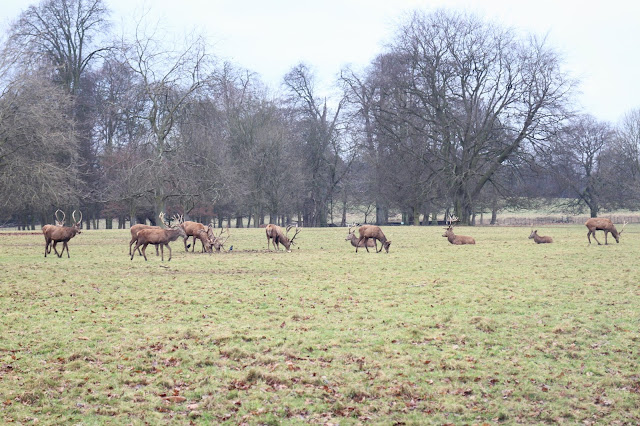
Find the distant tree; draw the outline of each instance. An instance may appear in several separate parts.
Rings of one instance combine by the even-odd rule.
[[[614,183],[610,180],[611,174],[606,172],[603,161],[607,152],[612,146],[615,134],[608,123],[598,121],[593,117],[585,115],[574,118],[570,124],[565,127],[556,140],[547,158],[547,162],[551,165],[551,169],[562,186],[568,190],[570,195],[577,197],[574,206],[585,206],[589,209],[591,217],[596,217],[606,201],[607,190]]]

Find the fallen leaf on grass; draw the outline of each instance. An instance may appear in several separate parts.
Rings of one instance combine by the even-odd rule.
[[[77,338],[78,340],[82,340],[86,341],[91,340],[88,337],[84,336],[78,336]]]
[[[186,398],[182,396],[168,396],[170,397],[165,397],[166,400],[170,402],[176,403],[180,403],[186,401],[187,398]]]

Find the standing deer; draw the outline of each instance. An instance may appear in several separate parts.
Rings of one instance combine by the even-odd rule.
[[[46,244],[45,249],[46,254],[50,254],[52,241],[47,236],[51,233],[47,231],[50,227],[63,227],[66,215],[62,210],[58,209],[55,213],[55,225],[45,224],[42,228],[43,233],[45,237]],[[59,213],[63,214],[61,218],[59,217]]]
[[[441,237],[447,237],[448,241],[452,244],[456,245],[475,244],[474,238],[469,236],[455,235],[453,231],[453,222],[459,220],[454,216],[449,215],[449,224],[448,228],[445,228],[445,232]]]
[[[350,227],[348,233],[348,237],[346,237],[345,241],[350,241],[353,247],[357,247],[358,245],[359,238],[355,235],[355,230],[351,231],[353,227]],[[376,245],[376,241],[374,238],[373,240],[369,240],[366,244],[370,247],[375,247]],[[365,242],[361,242],[363,243],[360,243],[359,247],[364,247]]]
[[[215,236],[212,226],[209,226],[207,230],[199,230],[196,236],[202,243],[205,248],[205,251],[211,254],[214,248],[217,253],[224,248],[224,244],[230,236],[229,227],[224,230],[220,231],[219,235]],[[227,236],[223,241],[222,234],[226,231],[227,232]]]
[[[372,239],[377,253],[382,252],[383,247],[388,254],[391,241],[387,239],[379,226],[373,225],[362,225],[359,229],[359,238],[356,247],[356,254],[359,247],[365,247],[366,251],[369,252],[369,240]],[[381,241],[381,246],[380,250],[377,249],[377,241]]]
[[[553,241],[552,237],[548,236],[540,236],[537,234],[538,230],[533,230],[533,223],[532,226],[531,232],[528,238],[534,240],[536,244],[550,243],[554,242]]]
[[[589,218],[585,223],[585,225],[588,229],[588,235],[587,233],[588,240],[590,245],[591,243],[590,237],[592,234],[598,245],[602,244],[597,240],[595,232],[596,230],[600,230],[604,231],[605,239],[605,245],[608,245],[607,238],[609,231],[615,239],[618,244],[620,235],[623,231],[627,223],[625,220],[622,229],[618,232],[616,228],[610,219],[606,218]]]
[[[49,245],[53,242],[53,248],[57,256],[61,258],[66,248],[68,257],[69,259],[70,257],[68,246],[68,241],[76,235],[81,233],[80,229],[81,229],[82,214],[80,211],[80,217],[76,220],[76,211],[74,210],[72,214],[72,218],[75,223],[70,227],[55,225],[47,225],[43,226],[43,232],[46,241],[45,250],[45,258],[50,251]],[[62,242],[63,246],[62,250],[59,254],[56,247],[58,242]],[[60,224],[60,220],[56,221]]]
[[[272,224],[268,224],[265,229],[267,240],[267,247],[270,252],[269,242],[271,242],[276,250],[279,250],[279,243],[283,244],[287,252],[291,252],[290,246],[294,244],[294,240],[300,231],[296,225],[296,229],[295,234],[289,240],[288,234],[289,230],[293,227],[292,225],[286,226],[286,233],[282,231],[282,228],[276,225]]]
[[[137,234],[137,238],[136,245],[131,256],[132,261],[135,253],[142,245],[142,254],[147,262],[146,249],[149,244],[160,245],[161,255],[161,260],[164,261],[164,247],[166,246],[169,250],[169,257],[168,261],[170,261],[172,257],[171,249],[168,243],[174,241],[180,237],[186,238],[186,234],[183,228],[179,225],[169,229],[142,229]],[[164,215],[162,212],[159,216],[162,222],[167,226],[168,226],[164,219]]]
[[[208,232],[208,229],[213,227],[213,223],[208,226],[198,222],[188,221],[184,221],[183,216],[179,216],[173,216],[180,222],[180,226],[184,229],[186,236],[184,239],[184,243],[185,251],[188,251],[189,245],[187,244],[189,237],[193,237],[192,244],[192,252],[196,251],[195,250],[195,243],[197,238],[200,239],[203,244],[202,249],[202,253],[206,250],[204,241],[198,237],[198,232],[203,231]]]
[[[162,229],[158,226],[154,226],[143,224],[136,224],[130,227],[131,239],[129,245],[129,255],[133,254],[132,253],[132,246],[137,240],[137,235],[140,230],[147,229]],[[156,251],[156,255],[159,255],[158,249],[158,245],[155,245]],[[138,250],[139,254],[142,255],[139,248]]]

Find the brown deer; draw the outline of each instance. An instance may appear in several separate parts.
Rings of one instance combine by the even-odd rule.
[[[448,228],[445,228],[445,232],[441,237],[447,237],[448,241],[452,244],[456,245],[475,244],[475,239],[469,236],[455,235],[453,231],[453,222],[458,221],[457,217],[449,215],[449,224]]]
[[[71,227],[67,227],[58,225],[47,225],[43,226],[43,232],[46,241],[45,250],[45,258],[50,251],[49,245],[53,243],[53,249],[58,257],[61,258],[66,248],[68,257],[69,259],[70,257],[68,246],[68,241],[76,235],[81,233],[80,228],[81,230],[82,213],[80,212],[80,217],[76,219],[76,212],[74,209],[72,216],[74,223]],[[63,246],[62,250],[59,254],[56,247],[58,242],[62,242]],[[56,223],[60,223],[59,219]]]
[[[534,240],[536,244],[550,243],[554,242],[553,241],[552,237],[548,236],[540,236],[537,234],[538,230],[533,230],[533,224],[532,227],[531,232],[528,238]]]
[[[616,228],[610,219],[606,218],[589,218],[585,223],[585,225],[588,229],[588,235],[587,233],[588,240],[590,245],[591,243],[590,238],[592,234],[598,245],[602,244],[597,240],[596,236],[595,231],[600,230],[604,231],[605,239],[605,245],[608,245],[607,238],[609,231],[615,239],[617,244],[619,242],[619,238],[624,229],[628,222],[625,221],[621,230],[618,232]]]
[[[356,254],[359,247],[364,247],[369,253],[369,240],[372,239],[377,253],[382,252],[383,247],[388,254],[391,241],[387,239],[379,226],[373,225],[362,225],[359,229],[359,238],[357,242],[356,249]],[[377,249],[377,241],[381,241],[381,246],[380,250]]]
[[[142,254],[147,262],[146,249],[149,244],[160,245],[161,255],[161,260],[164,261],[164,247],[166,246],[169,250],[169,257],[168,261],[170,261],[172,257],[171,249],[168,243],[174,241],[180,237],[186,238],[186,234],[183,228],[180,224],[168,229],[143,229],[138,231],[136,244],[131,255],[131,259],[132,261],[136,251],[142,245]],[[164,214],[160,213],[160,218],[163,223],[168,226],[164,219]]]
[[[51,227],[56,227],[56,226],[60,227],[64,226],[64,222],[66,217],[66,215],[62,210],[58,209],[55,213],[55,225],[45,224],[42,228],[43,234],[45,237],[46,244],[45,249],[46,254],[50,254],[51,250],[51,246],[52,242],[47,236],[49,233],[48,229]],[[62,217],[60,218],[58,213],[62,213]]]
[[[290,248],[294,243],[295,237],[299,234],[300,230],[296,225],[296,229],[295,234],[290,238],[288,237],[288,233],[293,226],[292,225],[286,226],[286,232],[283,232],[282,228],[276,225],[272,224],[268,224],[265,228],[266,235],[267,239],[267,247],[270,252],[269,242],[271,242],[276,250],[279,250],[279,243],[283,244],[287,252],[291,252]]]
[[[209,228],[213,228],[213,223],[208,226],[198,222],[188,221],[184,221],[183,216],[179,215],[173,217],[180,222],[180,226],[185,230],[186,236],[184,239],[184,243],[185,251],[188,251],[188,249],[191,244],[188,245],[188,241],[189,237],[193,237],[192,244],[192,252],[196,251],[195,250],[195,245],[196,239],[200,239],[203,244],[202,247],[202,252],[206,251],[205,243],[198,236],[198,232],[203,231],[208,232]]]
[[[133,254],[132,253],[132,246],[137,240],[137,235],[140,230],[147,229],[162,229],[158,226],[154,226],[143,224],[136,224],[130,227],[131,239],[129,245],[129,255]],[[159,255],[158,246],[156,244],[156,255]],[[139,254],[142,255],[139,248],[138,250]]]
[[[350,227],[348,231],[348,235],[345,239],[345,241],[350,241],[352,246],[355,247],[358,245],[359,238],[355,235],[355,230],[351,230],[354,228]],[[369,240],[366,244],[370,247],[375,247],[375,244],[376,240]],[[359,247],[364,247],[365,242],[361,242]]]
[[[213,227],[209,226],[207,230],[202,230],[198,231],[197,237],[201,242],[205,248],[205,251],[211,254],[214,248],[216,252],[220,252],[222,248],[224,251],[224,245],[230,236],[229,227],[224,230],[220,231],[219,235],[216,236],[213,231]],[[222,239],[222,234],[226,231],[228,236],[224,239]]]

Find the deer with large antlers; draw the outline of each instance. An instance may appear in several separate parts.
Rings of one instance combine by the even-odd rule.
[[[131,256],[132,261],[136,251],[142,245],[142,254],[147,262],[146,249],[149,244],[160,245],[161,255],[161,260],[164,261],[164,247],[166,246],[169,250],[169,257],[168,261],[170,261],[172,257],[172,252],[169,243],[181,237],[186,238],[186,234],[183,228],[179,224],[168,229],[143,229],[138,232],[137,237],[136,245]],[[169,227],[169,224],[165,220],[164,213],[160,213],[159,217],[165,226]]]
[[[205,251],[211,254],[214,248],[216,252],[220,252],[222,248],[224,251],[224,245],[229,238],[230,234],[229,227],[223,230],[222,229],[218,235],[215,235],[212,224],[210,225],[207,230],[202,230],[198,231],[197,237],[201,242],[205,248]],[[225,231],[227,234],[226,238],[222,239],[222,235]]]
[[[66,227],[58,224],[63,223],[64,216],[62,220],[58,219],[57,212],[56,213],[56,219],[57,225],[47,225],[43,226],[43,233],[46,241],[45,250],[45,258],[49,252],[50,254],[50,248],[49,246],[51,243],[56,254],[60,259],[66,248],[68,259],[70,256],[68,246],[68,241],[76,235],[81,233],[82,212],[76,220],[76,212],[74,209],[72,216],[74,223],[71,227]],[[62,242],[63,246],[62,250],[59,254],[56,247],[58,242]]]
[[[447,237],[448,241],[452,244],[456,245],[475,244],[475,240],[473,237],[460,235],[455,235],[453,231],[453,223],[458,221],[457,217],[449,215],[448,228],[445,228],[445,232],[441,237]]]
[[[540,236],[537,234],[538,230],[533,230],[533,224],[532,224],[530,236],[528,238],[534,240],[536,244],[550,243],[554,243],[552,237],[548,236]]]
[[[270,252],[270,248],[269,244],[272,243],[275,250],[279,250],[279,244],[283,244],[287,252],[291,252],[290,247],[294,244],[294,240],[301,230],[296,226],[295,234],[290,238],[288,237],[288,233],[292,227],[294,226],[290,225],[286,227],[286,232],[283,232],[282,228],[276,225],[272,224],[268,224],[265,229],[267,238],[267,247]]]
[[[602,244],[597,240],[596,236],[595,231],[600,230],[604,231],[605,239],[605,245],[608,245],[607,238],[609,231],[615,239],[617,244],[619,242],[619,238],[624,229],[628,222],[625,221],[621,230],[618,232],[615,226],[610,219],[606,218],[589,218],[585,223],[585,225],[588,229],[588,235],[587,233],[588,240],[590,245],[591,243],[590,237],[592,234],[598,245]]]
[[[64,222],[67,215],[61,210],[57,209],[55,213],[55,225],[45,224],[42,228],[43,233],[46,242],[45,249],[46,254],[50,254],[51,250],[52,241],[48,237],[49,233],[48,229],[51,227],[60,227],[64,226]],[[59,217],[59,214],[62,214],[62,217]]]
[[[355,230],[351,230],[354,228],[350,227],[348,231],[348,235],[345,239],[345,241],[350,241],[352,246],[354,247],[358,247],[358,243],[359,239],[355,234]],[[372,239],[367,241],[367,243],[366,243],[368,247],[375,247],[376,245],[376,239]],[[365,247],[365,243],[364,241],[360,243],[359,247]]]
[[[369,252],[369,241],[372,240],[377,253],[382,252],[383,247],[388,254],[391,241],[386,239],[386,237],[379,226],[373,225],[363,225],[359,227],[359,238],[357,242],[356,249],[356,254],[359,247],[365,247],[366,251]],[[381,246],[380,250],[377,249],[377,241],[381,241]]]

